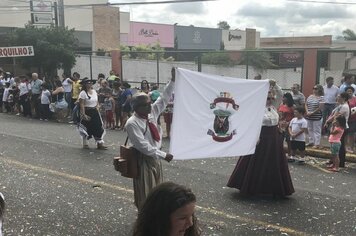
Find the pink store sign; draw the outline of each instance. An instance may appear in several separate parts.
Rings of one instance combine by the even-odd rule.
[[[130,22],[130,29],[128,41],[128,45],[131,46],[143,45],[152,44],[159,42],[161,47],[170,48],[174,47],[174,25],[156,24],[148,23],[134,22]]]

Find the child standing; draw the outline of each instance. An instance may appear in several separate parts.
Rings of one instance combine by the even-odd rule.
[[[15,106],[14,99],[14,90],[10,89],[9,88],[9,93],[7,101],[7,111],[11,113],[14,111],[14,104]]]
[[[337,172],[339,171],[339,167],[340,161],[339,156],[339,152],[341,145],[341,138],[343,134],[346,127],[346,119],[344,116],[340,115],[336,116],[332,124],[330,132],[329,140],[331,151],[332,157],[331,162],[333,163],[327,166],[330,171]]]
[[[115,123],[113,114],[114,114],[115,105],[115,101],[112,96],[111,93],[107,92],[106,94],[105,92],[105,97],[104,101],[103,106],[105,110],[105,123],[107,130],[108,128],[115,129]]]
[[[9,93],[10,87],[10,83],[8,82],[5,83],[5,88],[3,94],[2,100],[7,113],[11,111],[7,110],[9,109],[8,102]]]
[[[291,156],[289,160],[289,162],[293,162],[296,160],[300,163],[304,163],[305,149],[305,133],[307,133],[307,122],[304,118],[305,110],[303,107],[297,107],[294,111],[294,115],[295,117],[290,121],[289,128],[288,128],[291,140]],[[301,152],[300,153],[300,158],[295,157],[297,151]]]
[[[48,89],[48,85],[45,83],[44,82],[41,86],[42,90],[41,95],[41,99],[40,116],[40,120],[48,121],[50,112],[49,106],[51,102],[51,94],[49,90]]]
[[[3,112],[3,100],[2,100],[4,92],[4,87],[2,82],[0,80],[0,112]]]

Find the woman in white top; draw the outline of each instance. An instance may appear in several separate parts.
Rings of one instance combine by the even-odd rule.
[[[254,154],[241,157],[237,163],[235,168],[226,186],[239,189],[241,195],[250,196],[260,194],[270,194],[274,196],[284,197],[292,194],[294,190],[283,145],[281,134],[279,133],[278,124],[279,116],[277,110],[272,104],[273,95],[270,91],[267,99],[260,137],[257,143]]]
[[[83,148],[88,149],[89,147],[87,142],[90,138],[94,138],[97,144],[97,149],[105,150],[108,147],[104,146],[103,136],[105,135],[105,131],[103,127],[103,123],[100,114],[98,110],[98,96],[96,92],[92,86],[96,81],[86,77],[80,82],[82,85],[82,90],[79,95],[80,113],[81,118],[78,124],[78,129],[83,140]]]

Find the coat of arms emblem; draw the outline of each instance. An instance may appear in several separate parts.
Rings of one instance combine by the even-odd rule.
[[[239,109],[239,106],[231,96],[231,94],[227,92],[220,92],[220,96],[214,99],[214,100],[210,105],[210,109],[212,109],[215,116],[214,121],[213,130],[211,129],[208,130],[207,134],[212,136],[213,140],[220,142],[225,142],[231,140],[236,133],[235,129],[230,131],[230,123],[229,119],[231,115]]]

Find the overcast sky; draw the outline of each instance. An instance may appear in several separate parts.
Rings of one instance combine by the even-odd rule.
[[[121,7],[121,11],[126,11],[131,13],[131,20],[156,23],[161,23],[185,25],[191,25],[205,27],[215,27],[219,21],[227,21],[232,29],[256,28],[260,32],[262,37],[273,36],[304,36],[327,35],[339,36],[344,29],[349,28],[356,31],[356,5],[343,5],[293,2],[282,0],[218,0],[213,2],[180,3],[170,4],[130,6],[125,6]],[[329,0],[332,2],[350,2],[356,3],[356,1],[346,0]],[[128,0],[109,0],[112,2],[128,2]],[[143,0],[130,0],[133,1],[145,1]],[[149,1],[157,1],[155,0],[146,0]]]

